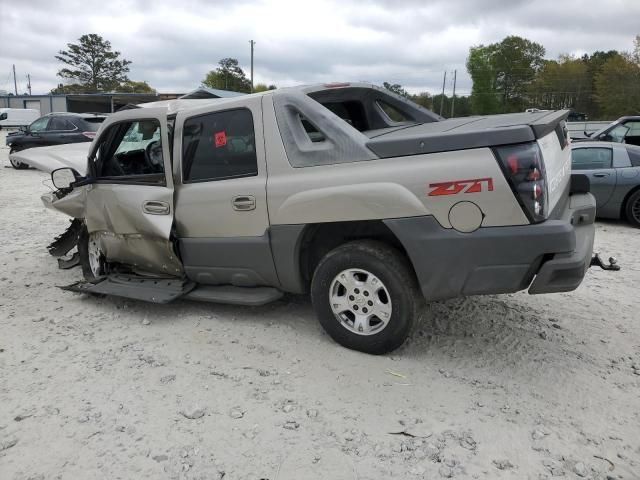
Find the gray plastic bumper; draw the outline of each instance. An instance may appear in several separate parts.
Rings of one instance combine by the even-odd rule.
[[[555,254],[553,258],[543,263],[529,289],[530,294],[550,293],[571,291],[577,288],[582,281],[586,272],[590,266],[592,256],[595,231],[594,221],[596,208],[594,197],[590,194],[581,194],[570,197],[569,207],[564,213],[564,220],[569,221],[573,226],[575,237],[576,247],[572,252]]]
[[[401,242],[411,260],[424,296],[428,300],[437,300],[466,295],[511,293],[529,288],[530,293],[548,293],[574,290],[581,282],[591,260],[595,226],[595,199],[590,193],[571,195],[564,210],[553,219],[537,224],[507,227],[491,227],[481,228],[471,233],[463,233],[441,227],[432,216],[384,220],[386,224]]]

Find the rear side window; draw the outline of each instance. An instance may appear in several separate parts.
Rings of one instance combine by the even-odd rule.
[[[190,182],[209,181],[258,175],[254,127],[252,113],[247,109],[236,109],[202,115],[185,120],[183,128],[183,143],[182,147],[183,169],[183,182]]]
[[[97,131],[100,127],[100,126],[105,119],[105,117],[91,117],[87,118],[83,118],[87,131]]]
[[[395,107],[383,101],[379,100],[376,103],[384,113],[391,121],[401,123],[399,122],[404,122],[413,121],[406,114]]]
[[[627,146],[627,150],[630,160],[632,166],[635,167],[640,167],[640,147],[631,146]]]
[[[50,121],[47,129],[50,131],[72,131],[78,129],[72,122],[65,118],[61,117],[52,117]]]
[[[612,167],[612,149],[608,148],[580,148],[572,150],[572,166],[574,170],[583,170],[606,169]]]

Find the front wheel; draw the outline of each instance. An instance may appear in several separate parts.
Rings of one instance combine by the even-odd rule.
[[[11,148],[9,154],[9,159],[12,166],[15,169],[21,170],[22,169],[27,169],[30,167],[26,164],[18,161],[11,158],[12,153],[13,154],[20,150],[18,150]]]
[[[640,228],[640,189],[631,195],[628,199],[625,205],[625,212],[627,220],[635,227]]]
[[[91,282],[95,282],[106,274],[106,264],[104,255],[102,251],[96,234],[89,234],[85,227],[81,233],[78,240],[78,251],[80,259],[80,263],[85,280]]]
[[[347,243],[331,251],[321,260],[314,273],[311,288],[312,302],[320,323],[328,334],[338,343],[348,348],[372,354],[383,354],[398,348],[406,339],[410,333],[416,317],[420,298],[414,274],[406,258],[397,250],[381,242],[366,240]]]

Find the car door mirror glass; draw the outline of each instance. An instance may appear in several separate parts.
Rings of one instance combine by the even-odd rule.
[[[74,169],[65,167],[52,171],[51,176],[52,182],[54,186],[58,189],[66,189],[71,188],[73,183],[77,181],[81,177]]]

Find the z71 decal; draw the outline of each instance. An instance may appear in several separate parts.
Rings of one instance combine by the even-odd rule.
[[[454,195],[460,193],[478,193],[483,191],[493,191],[493,182],[492,178],[481,178],[479,179],[475,179],[451,181],[429,184],[429,189],[428,196]]]

